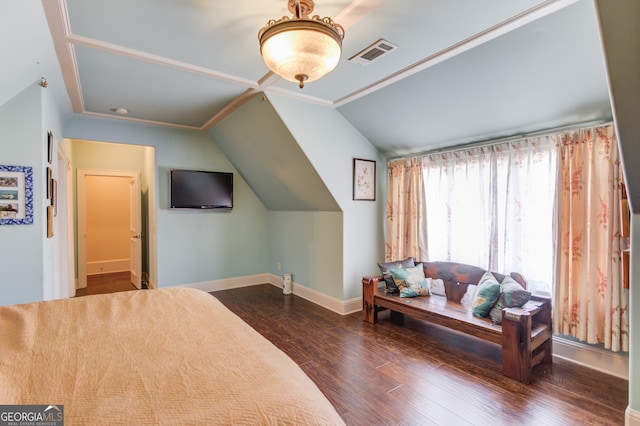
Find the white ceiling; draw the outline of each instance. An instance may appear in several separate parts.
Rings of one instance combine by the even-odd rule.
[[[206,0],[68,0],[16,1],[3,0],[0,25],[25,25],[14,14],[42,16],[44,12],[66,88],[74,112],[186,128],[209,129],[258,91],[275,91],[283,95],[335,108],[379,149],[390,156],[596,120],[610,120],[612,115],[593,4],[591,0],[317,0],[314,14],[331,17],[346,28],[341,62],[331,74],[302,88],[269,73],[260,56],[257,32],[270,19],[288,15],[286,0],[249,0],[242,2]],[[349,62],[348,58],[382,37],[400,48],[365,67]],[[30,65],[17,78],[31,78],[46,67]],[[130,112],[125,118],[112,112],[116,108],[125,108]],[[50,46],[41,46],[43,59],[51,53]],[[33,52],[21,61],[32,62]]]

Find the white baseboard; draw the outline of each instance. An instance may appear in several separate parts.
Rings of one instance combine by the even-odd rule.
[[[628,380],[629,374],[628,355],[625,353],[618,353],[585,344],[562,338],[554,335],[552,344],[553,346],[553,355],[566,360],[618,377]]]
[[[261,274],[195,283],[183,285],[183,287],[199,289],[207,292],[224,290],[268,283],[273,285],[281,289],[283,288],[283,276],[266,273]],[[341,315],[345,315],[356,312],[361,311],[362,307],[362,301],[361,297],[343,301],[306,287],[298,283],[292,282],[292,293],[309,301],[337,313]],[[150,288],[156,288],[151,281],[149,284]]]
[[[640,426],[640,412],[632,409],[629,406],[625,411],[625,426]]]
[[[311,302],[341,315],[345,315],[362,310],[362,298],[360,297],[348,300],[341,300],[309,288],[297,283],[292,282],[292,293],[297,296],[301,297]],[[283,277],[269,273],[269,283],[279,288],[283,288]]]
[[[86,265],[86,271],[87,275],[95,275],[118,272],[124,272],[130,270],[130,259],[119,259],[99,261],[87,262]]]
[[[267,283],[269,282],[268,274],[258,274],[254,275],[229,278],[182,285],[182,287],[194,288],[208,292],[244,287]]]

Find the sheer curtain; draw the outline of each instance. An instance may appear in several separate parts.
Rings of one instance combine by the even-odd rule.
[[[592,344],[602,344],[613,351],[628,351],[628,289],[624,289],[622,281],[621,251],[620,207],[622,176],[613,125],[592,129],[585,129],[567,133],[562,138],[560,149],[561,155],[561,167],[557,213],[558,217],[558,254],[556,290],[554,305],[554,333],[570,335]]]
[[[386,229],[385,261],[400,260],[410,256],[420,260],[426,259],[426,230],[425,203],[422,173],[422,160],[419,156],[411,159],[392,160],[388,164],[388,183]]]
[[[424,156],[425,197],[427,201],[427,225],[428,259],[452,261],[471,264],[501,272],[517,271],[523,273],[529,282],[531,290],[539,294],[551,295],[553,278],[554,242],[553,213],[557,165],[555,143],[553,135],[512,142]]]
[[[452,261],[490,268],[491,233],[495,209],[495,197],[494,183],[491,178],[495,170],[490,147],[484,147],[458,151],[438,153],[425,156],[424,167],[425,196],[428,201],[427,208],[427,224],[428,260]]]

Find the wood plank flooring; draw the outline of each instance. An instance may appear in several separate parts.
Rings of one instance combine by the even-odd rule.
[[[83,289],[76,289],[76,297],[97,294],[110,293],[124,291],[137,290],[130,280],[130,273],[128,272],[121,272],[87,276],[87,287]]]
[[[327,310],[294,295],[283,295],[281,290],[268,284],[211,293],[263,335],[296,361],[334,405],[348,425],[624,425],[624,411],[628,404],[628,382],[557,358],[552,365],[535,366],[532,385],[524,385],[501,375],[501,351],[500,346],[406,317],[404,327],[390,323],[387,313],[380,313],[380,321],[374,325],[363,322],[360,313],[343,316]]]

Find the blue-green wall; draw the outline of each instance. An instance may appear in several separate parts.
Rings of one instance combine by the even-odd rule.
[[[58,101],[51,85],[45,90],[37,83],[34,87],[41,93],[41,100],[40,104],[42,112],[41,137],[33,148],[38,148],[43,164],[52,168],[52,178],[58,179],[57,148],[62,140],[62,110],[64,102]],[[67,286],[61,282],[56,289],[56,278],[58,274],[57,263],[57,255],[56,251],[58,247],[59,229],[56,218],[56,224],[54,228],[54,235],[51,239],[43,237],[43,278],[42,283],[44,301],[67,296],[65,292],[60,289]],[[43,230],[43,236],[46,231],[46,206],[51,203],[46,197],[46,191],[43,190],[43,195],[39,198],[43,213],[41,217]],[[44,142],[45,134],[50,131],[53,136],[52,164],[48,164],[48,148]],[[44,189],[44,175],[37,183],[43,182]],[[44,172],[45,168],[41,167],[39,171]]]
[[[270,245],[269,243],[270,270],[273,274],[280,275],[284,273],[291,273],[294,282],[341,300],[343,299],[343,216],[342,212],[277,211],[269,211],[269,219]],[[276,268],[279,263],[282,269]]]
[[[375,273],[383,252],[383,217],[385,188],[379,183],[384,181],[385,169],[384,160],[375,147],[330,106],[315,105],[268,92],[254,97],[220,122],[210,132],[211,136],[232,161],[247,175],[247,180],[253,182],[259,195],[269,207],[269,272],[276,275],[291,273],[295,283],[342,301],[358,298],[361,294],[361,279],[363,275]],[[378,186],[377,201],[353,201],[353,161],[354,157],[378,161]]]
[[[52,130],[55,134],[60,127],[57,113],[46,90],[34,83],[9,101],[0,106],[0,133],[2,148],[0,152],[0,165],[27,166],[33,168],[33,196],[34,218],[33,224],[0,226],[0,268],[3,272],[0,281],[0,305],[35,301],[52,298],[53,292],[53,277],[54,239],[46,239],[46,218],[44,213],[48,201],[44,192],[47,161],[46,130]]]
[[[150,146],[155,147],[156,183],[154,190],[156,202],[157,276],[155,284],[159,287],[166,287],[212,281],[227,278],[265,273],[268,269],[268,223],[267,210],[206,133],[81,116],[75,116],[65,123],[64,133],[67,138]],[[234,172],[234,207],[232,211],[170,210],[168,196],[170,168],[225,171]]]
[[[363,275],[378,273],[376,263],[383,259],[383,225],[384,199],[386,199],[386,188],[380,183],[386,180],[386,162],[375,147],[334,109],[327,107],[299,101],[269,92],[267,96],[295,139],[307,156],[342,210],[342,227],[341,246],[334,249],[342,252],[343,266],[341,274],[342,284],[342,293],[340,298],[345,300],[361,296],[361,279]],[[377,188],[376,201],[354,201],[352,184],[353,172],[353,157],[377,161]],[[272,234],[271,250],[276,250],[275,246],[289,242],[279,240],[279,236]],[[305,242],[299,240],[300,250],[305,250]]]
[[[156,219],[156,256],[147,263],[156,270],[151,280],[159,287],[199,283],[268,272],[278,275],[292,272],[295,282],[340,300],[359,297],[361,293],[360,280],[362,275],[376,272],[376,262],[382,258],[382,248],[384,160],[373,146],[332,108],[312,105],[273,95],[274,107],[282,120],[277,126],[286,126],[340,207],[341,211],[268,211],[256,195],[206,132],[193,131],[75,115],[61,125],[55,108],[43,100],[41,88],[35,86],[0,108],[0,132],[13,140],[28,140],[8,151],[17,163],[35,164],[35,181],[42,182],[46,158],[44,139],[45,129],[53,128],[58,140],[62,136],[74,140],[71,151],[76,167],[102,169],[137,169],[130,164],[131,158],[122,158],[114,163],[108,145],[83,142],[91,141],[154,147],[155,185],[148,188]],[[235,172],[234,208],[231,212],[213,211],[172,210],[168,208],[168,176],[171,167]],[[27,274],[21,271],[15,275],[28,284],[10,296],[0,296],[2,304],[51,298],[55,268],[55,239],[46,239],[42,212],[47,204],[40,185],[36,193],[36,213],[40,221],[33,241],[27,241],[23,254],[12,247],[6,257],[12,266],[31,262],[38,265]],[[352,201],[353,157],[372,159],[378,161],[377,202]],[[26,232],[6,227],[0,231],[16,242]],[[308,117],[314,117],[312,129],[296,123],[308,123]],[[145,153],[142,168],[150,162]]]

